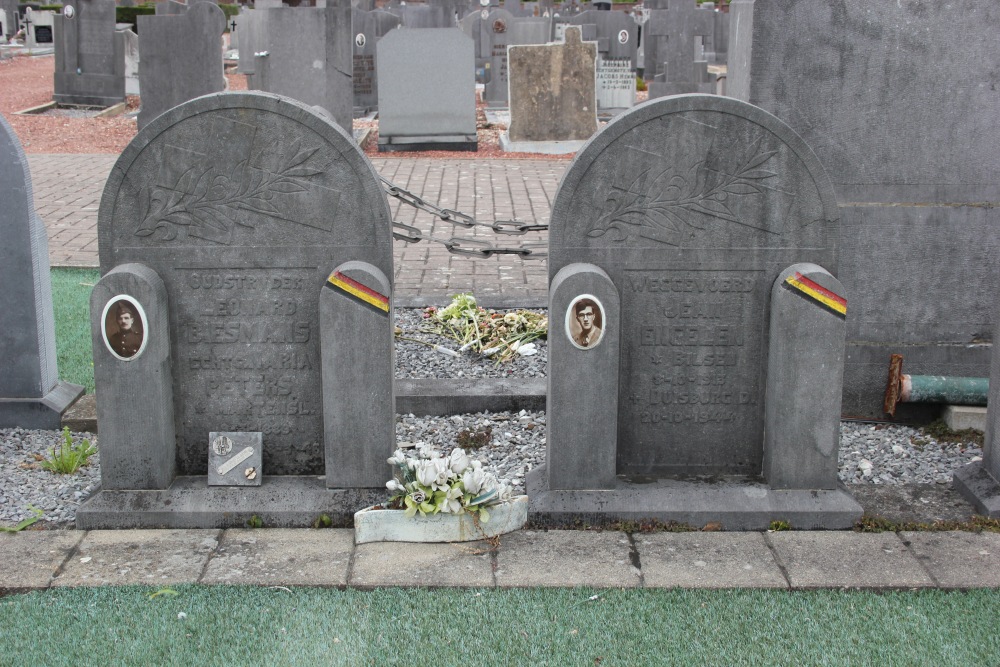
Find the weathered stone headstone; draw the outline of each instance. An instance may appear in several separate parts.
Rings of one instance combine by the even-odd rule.
[[[647,81],[655,80],[658,85],[650,87],[650,97],[656,97],[697,92],[714,92],[714,80],[707,74],[707,63],[700,52],[701,40],[714,32],[714,10],[699,8],[694,0],[671,0],[666,7],[652,10],[644,31],[645,55],[645,77]]]
[[[595,29],[598,52],[596,72],[596,85],[598,109],[610,112],[622,111],[635,105],[638,26],[630,15],[620,11],[606,11],[588,10],[579,14],[571,19],[571,25],[593,25]]]
[[[350,131],[352,127],[353,111],[352,55],[353,41],[350,0],[331,0],[325,8],[312,8],[308,7],[256,10],[260,24],[255,41],[256,54],[252,84],[255,89],[282,95],[325,109],[341,126]]]
[[[54,101],[58,103],[107,107],[125,101],[125,36],[115,30],[115,0],[77,0],[72,6],[74,11],[54,17],[55,46]]]
[[[489,106],[498,107],[504,107],[508,105],[508,67],[507,48],[510,42],[508,30],[514,19],[513,14],[503,9],[495,9],[481,22],[482,38],[482,47],[486,53],[488,58],[486,62],[486,75],[483,99]]]
[[[237,72],[248,76],[248,86],[251,90],[253,86],[252,77],[254,73],[256,47],[258,42],[259,20],[260,10],[241,7],[240,13],[234,19],[237,24],[237,29],[240,33],[240,38],[238,46],[238,59]]]
[[[155,5],[155,15],[160,16],[175,16],[182,15],[187,11],[188,5],[184,2],[179,2],[176,0],[167,0],[164,2],[157,2]]]
[[[400,23],[399,17],[384,11],[361,12],[355,11],[353,17],[354,48],[353,55],[353,73],[354,111],[355,115],[363,115],[378,108],[377,52],[377,42],[388,32],[399,27]]]
[[[597,130],[597,115],[595,85],[595,64],[597,56],[597,45],[593,42],[582,42],[580,36],[581,29],[575,25],[566,31],[566,42],[543,45],[516,45],[510,47],[510,98],[511,120],[507,135],[512,145],[509,150],[518,150],[523,142],[577,142],[568,152],[579,147],[580,142],[588,140]]]
[[[44,225],[35,212],[27,159],[13,130],[4,117],[0,114],[0,201],[0,235],[4,240],[4,260],[0,265],[0,283],[5,287],[0,293],[0,428],[59,429],[62,414],[83,392],[83,387],[58,380],[53,307],[50,281],[47,237]]]
[[[776,113],[814,147],[835,185],[842,219],[841,277],[852,296],[852,315],[848,320],[844,405],[846,414],[880,417],[890,354],[903,353],[908,373],[985,378],[989,364],[989,343],[996,321],[990,302],[977,287],[1000,283],[1000,267],[994,259],[1000,251],[998,189],[1000,128],[984,110],[996,108],[996,93],[986,83],[1000,67],[995,49],[959,48],[955,45],[989,44],[1000,21],[1000,5],[967,0],[949,3],[870,3],[852,0],[843,3],[733,2],[728,94]],[[906,421],[926,406],[901,403],[897,417]]]
[[[142,105],[137,120],[140,129],[163,112],[188,100],[225,89],[223,69],[221,36],[225,28],[225,15],[216,4],[202,1],[191,5],[183,15],[142,15],[138,17],[140,61],[140,85],[142,92]]]
[[[528,479],[533,510],[563,517],[599,514],[609,517],[674,519],[698,525],[715,519],[728,528],[759,528],[782,516],[797,527],[848,527],[860,514],[860,507],[837,486],[838,360],[842,365],[845,300],[838,281],[821,267],[836,268],[839,230],[832,186],[811,149],[780,120],[753,106],[716,96],[686,95],[650,102],[616,117],[577,155],[557,193],[550,225],[550,321],[567,320],[566,332],[550,334],[548,466]],[[589,315],[574,306],[589,298],[604,321],[596,347],[575,337],[574,317],[583,328]],[[800,420],[781,418],[779,400],[811,406],[815,432],[803,431]],[[714,485],[685,480],[703,475],[729,477]],[[579,432],[580,423],[603,425],[595,438]],[[590,406],[586,415],[575,406],[578,399]],[[607,436],[607,424],[614,424],[615,437]],[[610,382],[605,371],[619,365]]]
[[[122,154],[106,186],[98,219],[102,278],[91,297],[94,320],[117,299],[132,299],[146,313],[147,349],[123,360],[95,331],[95,362],[102,455],[125,451],[136,469],[152,468],[147,485],[123,488],[166,489],[171,477],[167,461],[176,463],[176,489],[191,491],[186,476],[207,474],[206,442],[212,432],[262,432],[264,492],[270,484],[293,485],[310,498],[336,503],[322,488],[382,486],[394,441],[393,410],[391,285],[366,276],[392,276],[390,212],[376,174],[348,134],[313,109],[289,99],[263,93],[230,93],[203,97],[168,111],[145,127]],[[168,412],[177,435],[158,442],[159,429],[138,440],[129,433]],[[146,400],[142,388],[167,377],[163,400]],[[110,496],[95,499],[88,522],[112,512]],[[235,498],[208,494],[201,498],[221,513]],[[359,363],[365,363],[365,378],[347,386],[342,377]],[[131,502],[176,500],[171,489],[154,496],[128,495]],[[268,504],[273,494],[245,496],[247,503]],[[104,475],[104,488],[122,488],[119,480]],[[342,323],[372,315],[352,331]],[[346,276],[347,289],[332,284],[334,274]],[[117,395],[118,387],[133,387],[131,400]],[[295,483],[281,476],[313,476]],[[162,285],[162,298],[145,285]]]
[[[121,31],[123,35],[124,47],[124,65],[125,91],[126,95],[140,95],[139,74],[139,52],[138,37],[136,33],[131,30]]]
[[[379,151],[438,150],[477,150],[473,41],[457,28],[430,28],[421,30],[395,30],[384,36],[377,45],[377,69],[379,84]]]

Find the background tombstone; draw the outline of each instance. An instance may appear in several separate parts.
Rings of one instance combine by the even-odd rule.
[[[183,15],[142,15],[138,16],[140,63],[140,85],[142,92],[141,109],[136,121],[140,129],[163,112],[188,100],[225,89],[223,70],[221,34],[225,31],[225,14],[212,2],[197,2],[189,7]]]
[[[0,210],[0,233],[5,243],[4,260],[0,265],[0,283],[5,287],[0,293],[0,428],[59,429],[62,414],[83,392],[83,387],[58,380],[53,308],[49,267],[47,235],[43,223],[35,212],[27,159],[13,130],[4,117],[0,115],[0,198],[4,203]]]
[[[119,159],[104,191],[99,216],[100,261],[103,273],[126,264],[143,266],[161,278],[167,295],[178,478],[168,491],[112,497],[99,494],[82,509],[85,526],[113,525],[122,521],[240,525],[252,511],[268,522],[267,513],[281,505],[294,515],[284,525],[308,525],[321,512],[346,522],[353,509],[351,498],[325,488],[324,425],[335,411],[348,410],[366,420],[384,459],[392,453],[393,405],[351,408],[368,395],[352,387],[325,391],[320,374],[326,356],[364,353],[366,340],[321,340],[320,298],[331,271],[348,261],[364,262],[392,276],[391,217],[376,173],[347,133],[316,111],[290,99],[262,93],[228,93],[199,98],[167,112],[143,128]],[[266,477],[258,492],[236,497],[205,489],[207,436],[211,431],[262,432]],[[170,514],[163,507],[175,501],[198,515]],[[392,377],[391,355],[381,359]],[[142,404],[120,407],[135,410],[155,409]]]
[[[480,29],[482,33],[481,42],[483,49],[487,55],[483,99],[490,107],[506,107],[508,103],[508,71],[507,48],[510,42],[508,31],[510,26],[514,20],[513,14],[503,9],[495,9],[489,13],[486,19],[480,22]]]
[[[378,105],[377,52],[377,42],[386,34],[400,26],[400,18],[387,12],[379,11],[363,12],[355,11],[352,17],[354,38],[353,67],[354,114],[359,117],[377,109]]]
[[[188,5],[184,2],[180,2],[176,0],[168,0],[155,3],[155,15],[160,16],[177,16],[182,15],[187,11]]]
[[[256,35],[254,47],[257,51],[254,68],[253,89],[279,94],[325,109],[341,127],[351,132],[353,115],[352,55],[353,41],[350,0],[331,0],[325,8],[298,7],[261,10],[258,19],[262,24]]]
[[[49,11],[32,11],[28,13],[26,9],[26,17],[22,22],[27,24],[24,44],[30,50],[37,51],[41,49],[53,48],[54,40],[54,30],[55,12]]]
[[[880,418],[890,354],[903,353],[908,374],[985,378],[989,369],[990,342],[996,321],[991,299],[974,287],[1000,284],[1000,265],[994,260],[1000,251],[1000,209],[993,204],[1000,198],[1000,151],[1000,128],[983,110],[997,108],[996,93],[983,83],[1000,69],[1000,56],[995,50],[955,45],[985,45],[995,40],[994,26],[1000,24],[1000,5],[970,1],[946,3],[869,3],[851,0],[841,4],[737,1],[732,4],[733,30],[728,80],[729,94],[775,113],[814,146],[834,184],[842,217],[842,279],[852,298],[843,404],[847,414]],[[896,417],[906,422],[939,407],[925,404],[900,404]],[[913,141],[914,128],[919,128],[920,141]]]
[[[702,9],[692,0],[671,0],[666,8],[652,10],[645,26],[645,67],[644,78],[650,83],[650,98],[663,96],[698,92],[707,93],[715,92],[715,79],[707,74],[707,64],[701,52],[703,38],[714,32],[714,10]]]
[[[260,28],[259,18],[261,13],[261,9],[250,9],[244,6],[235,18],[240,36],[237,48],[238,56],[237,72],[247,75],[248,88],[253,89],[253,78],[255,63],[255,54],[258,41],[257,35]]]
[[[622,328],[618,391],[617,439],[589,442],[593,460],[607,460],[608,449],[615,451],[616,488],[583,494],[553,486],[557,471],[542,469],[528,477],[533,511],[561,519],[598,513],[608,518],[677,520],[697,525],[720,520],[726,528],[757,529],[780,517],[797,527],[848,527],[862,511],[843,489],[780,489],[760,483],[765,445],[765,396],[769,351],[769,312],[783,305],[771,301],[772,285],[790,265],[805,262],[836,268],[839,232],[833,188],[816,157],[803,141],[776,118],[756,107],[717,96],[687,95],[652,101],[616,117],[580,151],[559,186],[550,223],[550,282],[569,264],[589,263],[606,272],[620,295]],[[566,394],[578,395],[582,387],[562,382],[558,365],[550,375],[550,407],[567,406]],[[797,368],[817,383],[836,382],[834,372]],[[704,475],[720,476],[713,485],[685,479]],[[561,435],[551,431],[549,443],[556,447]],[[560,415],[549,414],[550,423],[560,423]],[[559,452],[549,451],[550,460],[559,460]],[[799,480],[811,471],[799,470]]]
[[[0,5],[0,41],[6,42],[8,38],[7,34],[9,29],[9,25],[7,17],[8,15],[6,10]]]
[[[597,117],[594,73],[598,46],[592,42],[582,42],[580,38],[581,27],[573,26],[567,30],[565,42],[542,45],[517,45],[510,47],[511,89],[511,118],[509,130],[502,138],[504,149],[513,151],[524,150],[562,152],[574,152],[597,131]],[[530,144],[552,144],[547,146]]]
[[[638,26],[633,18],[625,12],[588,10],[581,13],[571,19],[571,25],[595,25],[598,56],[596,70],[596,89],[598,109],[612,113],[619,112],[635,105]]]
[[[393,30],[379,41],[377,68],[379,84],[379,151],[430,150],[477,150],[473,41],[457,28],[415,30]]]
[[[120,31],[123,36],[124,48],[124,67],[125,89],[126,95],[140,95],[139,74],[139,52],[138,37],[136,33],[129,29],[128,30]]]
[[[54,101],[58,103],[107,107],[125,101],[125,36],[115,30],[115,0],[76,0],[71,19],[61,14],[54,18],[55,47]]]

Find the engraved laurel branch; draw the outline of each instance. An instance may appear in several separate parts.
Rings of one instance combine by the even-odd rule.
[[[778,151],[760,151],[759,138],[749,149],[737,168],[731,172],[706,168],[705,162],[700,162],[691,167],[686,175],[680,175],[672,165],[654,176],[652,169],[644,171],[626,188],[614,187],[607,197],[603,208],[604,212],[586,234],[594,239],[610,233],[609,239],[615,242],[623,242],[634,233],[672,245],[679,245],[686,227],[704,230],[705,224],[699,214],[739,224],[748,224],[739,220],[727,203],[730,197],[740,197],[762,193],[766,187],[762,182],[777,175],[773,172],[762,168]]]
[[[278,164],[273,171],[249,166],[250,160],[242,160],[227,174],[219,173],[214,165],[203,168],[193,167],[184,172],[172,188],[150,187],[143,190],[141,208],[146,212],[135,234],[141,237],[150,236],[158,229],[163,230],[162,241],[176,240],[180,227],[201,228],[211,233],[208,238],[229,234],[235,225],[253,227],[252,223],[236,213],[241,210],[277,217],[279,210],[271,203],[274,193],[289,194],[306,191],[303,181],[320,174],[323,170],[309,162],[319,148],[301,149],[297,140],[284,155],[277,155]],[[255,155],[254,164],[260,164],[265,150]]]

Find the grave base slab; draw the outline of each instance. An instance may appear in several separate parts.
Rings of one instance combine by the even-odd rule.
[[[60,380],[45,396],[38,398],[0,398],[0,428],[14,428],[58,430],[61,426],[62,415],[84,394],[84,387]]]
[[[977,513],[992,518],[1000,518],[1000,484],[986,471],[981,462],[975,462],[956,470],[953,476],[953,488],[966,500],[975,507]]]
[[[696,529],[718,523],[722,530],[767,530],[772,521],[784,521],[796,530],[829,529],[849,529],[862,517],[863,508],[843,486],[832,490],[774,490],[761,481],[738,477],[720,477],[709,480],[651,479],[646,481],[619,476],[617,488],[604,490],[548,490],[546,466],[539,466],[527,475],[527,492],[530,499],[529,522],[553,527],[614,522],[652,520],[686,524]]]
[[[543,141],[511,141],[508,133],[504,132],[500,136],[499,141],[501,150],[505,152],[518,152],[555,155],[560,155],[578,152],[589,140]]]
[[[247,527],[252,517],[258,517],[264,527],[299,528],[311,527],[321,515],[330,517],[332,527],[352,527],[355,511],[387,499],[386,489],[326,489],[324,478],[317,476],[266,476],[259,487],[208,487],[206,476],[182,476],[176,478],[169,488],[164,490],[101,490],[83,504],[76,514],[76,529],[98,529],[167,528],[175,529]]]

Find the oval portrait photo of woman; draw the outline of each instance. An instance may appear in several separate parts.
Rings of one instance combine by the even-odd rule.
[[[580,296],[573,300],[566,313],[566,332],[575,347],[582,349],[591,349],[598,345],[603,335],[604,315],[603,307],[596,297],[588,294]]]
[[[146,316],[141,306],[132,297],[122,295],[112,298],[106,305],[102,316],[104,341],[109,350],[119,359],[129,361],[139,357],[145,346]]]

